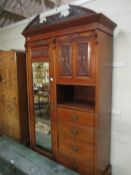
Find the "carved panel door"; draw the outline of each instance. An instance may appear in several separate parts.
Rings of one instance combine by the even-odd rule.
[[[75,63],[74,70],[74,78],[76,83],[89,83],[93,84],[94,83],[94,79],[95,71],[94,73],[95,63],[95,37],[93,33],[89,32],[85,33],[82,33],[76,38],[74,46],[75,52],[74,59]]]
[[[57,82],[61,83],[76,84],[85,84],[87,83],[92,85],[94,84],[95,76],[95,43],[96,45],[95,38],[95,34],[92,32],[85,32],[83,33],[75,33],[70,35],[57,38],[57,46],[56,48],[57,52],[57,56],[56,61],[57,59],[56,66],[57,78]]]
[[[64,82],[69,81],[68,82],[73,80],[73,59],[72,61],[73,55],[73,43],[70,37],[70,36],[66,37],[61,37],[57,39],[57,60],[56,64],[57,70],[56,68],[57,74],[57,81],[60,82]]]

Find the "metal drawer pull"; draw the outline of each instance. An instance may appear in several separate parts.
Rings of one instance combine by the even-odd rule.
[[[76,115],[72,115],[72,119],[74,120],[78,120],[79,118],[80,117]]]
[[[75,152],[78,152],[79,150],[80,149],[76,146],[72,146],[72,150]]]
[[[77,164],[76,164],[72,164],[71,169],[76,170],[77,172],[78,166]]]
[[[77,128],[72,128],[71,131],[72,135],[76,136],[76,134],[77,136],[79,132]]]

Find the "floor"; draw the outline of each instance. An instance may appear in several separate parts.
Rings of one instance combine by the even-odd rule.
[[[1,136],[0,139],[0,172],[4,174],[2,175],[39,175],[78,175],[78,174],[70,170],[59,164],[58,163],[51,160],[46,157],[42,156],[28,148],[4,136]]]

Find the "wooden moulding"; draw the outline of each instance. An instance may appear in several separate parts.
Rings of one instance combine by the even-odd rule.
[[[30,23],[29,24],[25,29],[22,34],[26,37],[28,37],[39,34],[43,33],[52,32],[67,28],[84,25],[87,24],[91,24],[96,22],[103,25],[101,26],[103,26],[107,27],[112,30],[116,27],[116,24],[113,22],[108,18],[104,15],[100,13],[98,15],[97,13],[92,11],[88,9],[82,8],[83,7],[70,6],[71,11],[69,16],[65,17],[66,18],[62,18],[61,19],[60,14],[54,15],[47,18],[47,22],[41,23],[40,22],[40,17],[38,16]]]

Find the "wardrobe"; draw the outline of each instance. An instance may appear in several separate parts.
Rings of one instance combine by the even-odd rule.
[[[11,51],[0,51],[0,133],[18,141],[24,144],[29,144],[29,124],[28,113],[27,94],[27,89],[26,68],[26,56],[24,52],[22,51],[17,51],[13,50]]]
[[[111,174],[110,155],[111,120],[112,78],[112,65],[113,43],[113,31],[117,25],[104,15],[85,8],[70,5],[65,11],[64,9],[65,14],[59,13],[45,18],[41,15],[39,15],[30,22],[23,32],[26,40],[25,44],[27,55],[28,94],[30,125],[30,140],[32,149],[33,149],[49,157],[82,175],[107,175]]]

